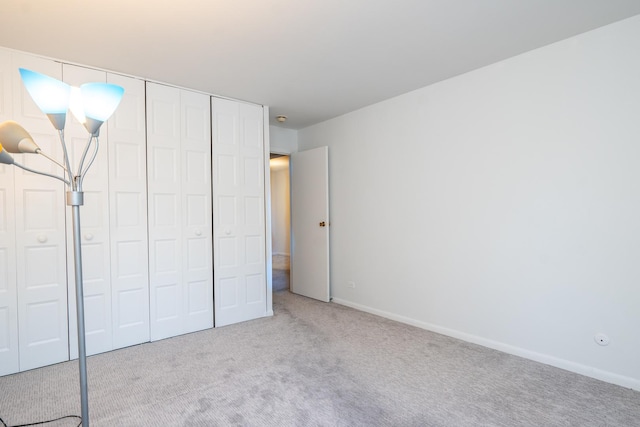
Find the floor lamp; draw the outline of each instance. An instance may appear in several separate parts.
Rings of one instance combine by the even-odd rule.
[[[100,126],[114,113],[122,98],[124,90],[121,86],[105,83],[86,83],[77,88],[48,76],[22,68],[18,69],[24,85],[32,98],[40,109],[49,119],[58,132],[63,152],[63,162],[57,161],[43,152],[26,130],[13,120],[0,123],[0,163],[14,165],[30,172],[54,178],[66,183],[66,204],[72,208],[72,213],[77,319],[77,325],[82,427],[89,426],[84,312],[80,215],[79,207],[83,205],[83,180],[96,157],[98,152],[98,138]],[[68,109],[84,126],[90,135],[76,169],[72,169],[64,137],[64,129]],[[31,169],[16,162],[9,153],[28,153],[42,155],[63,169],[63,177]]]

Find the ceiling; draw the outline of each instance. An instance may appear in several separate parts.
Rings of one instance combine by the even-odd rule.
[[[0,45],[63,60],[238,99],[269,105],[272,125],[300,129],[362,107],[640,13],[640,0],[178,0],[3,0]],[[289,116],[284,125],[275,121],[276,115]]]

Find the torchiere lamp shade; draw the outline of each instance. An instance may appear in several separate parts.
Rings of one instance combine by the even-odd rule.
[[[46,114],[56,129],[60,130],[64,129],[66,119],[66,115],[69,105],[70,92],[71,88],[68,84],[56,79],[21,67],[19,71],[25,87],[36,104],[44,114]]]
[[[93,135],[97,135],[99,129],[103,122],[107,120],[114,113],[120,102],[124,93],[124,89],[117,85],[106,83],[86,83],[80,86],[81,98],[85,119],[84,125],[88,132]]]
[[[38,153],[40,150],[39,146],[34,142],[30,134],[20,125],[16,122],[11,120],[0,123],[0,142],[6,151],[12,153]]]

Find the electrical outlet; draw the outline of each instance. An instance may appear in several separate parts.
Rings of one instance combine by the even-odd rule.
[[[606,346],[609,344],[610,340],[608,336],[606,334],[602,333],[597,333],[594,337],[595,342],[599,345],[602,346]]]
[[[347,283],[347,287],[353,289],[355,288],[355,282],[353,281],[348,281]]]

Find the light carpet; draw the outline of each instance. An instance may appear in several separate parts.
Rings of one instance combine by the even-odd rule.
[[[274,316],[132,347],[90,357],[88,361],[90,421],[92,426],[640,426],[640,393],[562,370],[406,325],[331,303],[322,303],[285,292],[274,294]],[[0,416],[9,426],[80,413],[77,362],[68,362],[0,378]],[[71,420],[64,420],[50,425],[61,426],[77,425]]]

